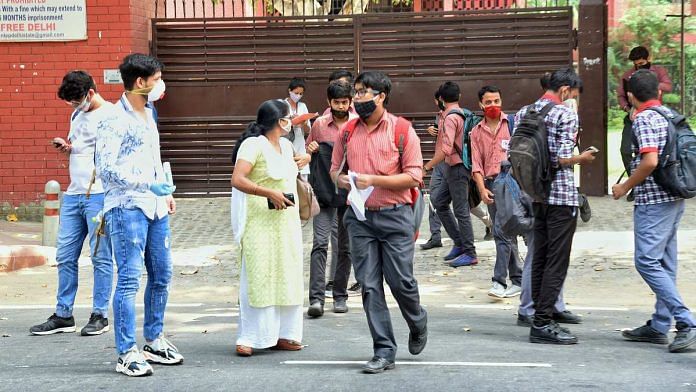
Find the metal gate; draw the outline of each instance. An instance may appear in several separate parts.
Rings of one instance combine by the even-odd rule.
[[[152,51],[165,65],[164,77],[168,87],[166,99],[159,103],[162,158],[172,163],[178,194],[192,196],[215,196],[229,193],[232,164],[230,157],[235,141],[254,116],[258,105],[266,99],[285,97],[287,84],[291,77],[303,77],[307,80],[306,102],[310,110],[322,112],[326,106],[325,90],[329,73],[338,69],[349,69],[355,73],[365,70],[379,70],[387,73],[395,84],[388,110],[411,119],[421,137],[424,159],[433,154],[434,139],[424,132],[433,119],[433,93],[442,82],[449,80],[458,82],[462,88],[462,105],[469,108],[478,108],[476,91],[484,84],[497,84],[502,90],[505,110],[509,112],[535,100],[541,92],[538,79],[543,72],[571,65],[576,41],[571,7],[415,13],[362,14],[330,20],[325,17],[277,17],[221,19],[153,19]]]

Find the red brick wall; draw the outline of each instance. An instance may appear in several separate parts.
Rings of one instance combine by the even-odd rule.
[[[117,69],[123,57],[132,52],[149,53],[149,19],[154,13],[154,5],[152,0],[87,0],[87,25],[88,40],[72,42],[0,43],[0,203],[8,201],[16,206],[23,203],[39,201],[42,197],[44,185],[48,180],[54,179],[60,182],[62,191],[66,189],[69,183],[67,157],[58,153],[49,145],[49,141],[56,136],[66,137],[69,129],[70,108],[56,97],[56,93],[65,72],[75,69],[83,69],[92,74],[97,84],[98,92],[108,100],[117,100],[122,91],[122,85],[103,85],[103,69]]]

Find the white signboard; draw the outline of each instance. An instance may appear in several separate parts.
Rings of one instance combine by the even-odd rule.
[[[86,0],[0,0],[0,42],[54,41],[74,41],[87,39]]]

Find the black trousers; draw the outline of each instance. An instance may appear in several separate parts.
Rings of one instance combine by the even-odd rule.
[[[534,203],[534,214],[535,218],[534,229],[532,269],[532,296],[536,309],[534,324],[539,327],[549,324],[552,319],[555,304],[565,280],[569,265],[572,242],[577,223],[577,207],[548,205],[540,203]]]
[[[391,360],[395,358],[397,345],[385,296],[384,283],[386,281],[411,332],[417,333],[427,326],[427,313],[420,304],[418,285],[413,273],[414,244],[413,213],[409,206],[403,206],[398,208],[377,212],[366,211],[366,221],[359,221],[350,207],[345,214],[344,223],[350,236],[351,255],[356,279],[362,286],[362,294],[363,306],[373,341],[374,355]]]

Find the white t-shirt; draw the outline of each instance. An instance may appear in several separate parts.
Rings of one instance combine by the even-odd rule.
[[[80,111],[71,121],[70,131],[68,136],[68,140],[72,147],[69,159],[69,172],[71,182],[65,194],[71,195],[86,194],[90,184],[95,166],[95,147],[97,131],[97,125],[101,119],[105,118],[107,114],[113,111],[115,107],[111,102],[104,102],[100,108],[89,112],[84,112]],[[89,192],[92,194],[99,194],[104,192],[101,180],[97,177]]]

